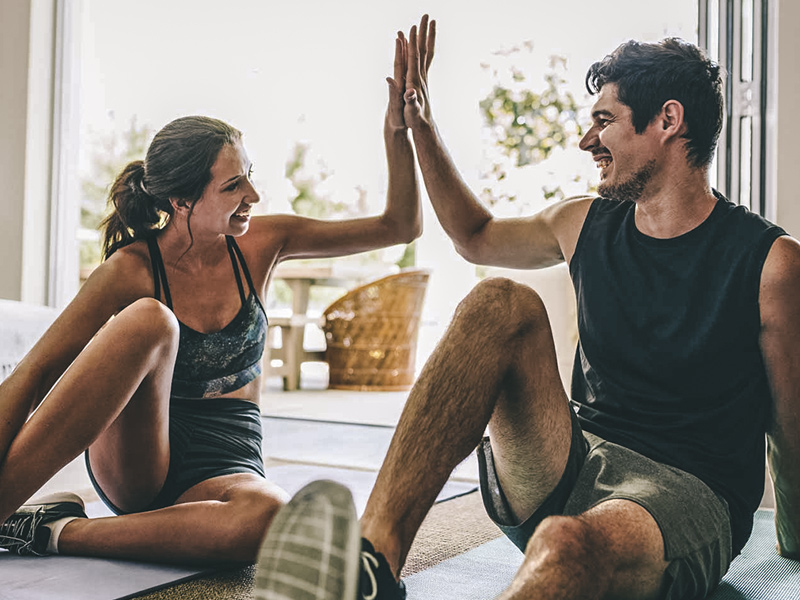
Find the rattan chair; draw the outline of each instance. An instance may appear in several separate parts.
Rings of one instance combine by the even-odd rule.
[[[350,291],[330,305],[323,313],[322,324],[326,339],[325,358],[329,365],[329,387],[335,389],[392,391],[409,389],[414,381],[416,347],[422,307],[429,274],[423,270],[406,270],[360,286]]]

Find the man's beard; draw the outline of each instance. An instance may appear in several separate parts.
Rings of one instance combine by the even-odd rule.
[[[627,180],[616,184],[606,184],[602,182],[598,185],[598,193],[603,197],[620,201],[630,201],[634,202],[638,200],[644,191],[647,184],[653,176],[656,164],[656,160],[650,160]]]

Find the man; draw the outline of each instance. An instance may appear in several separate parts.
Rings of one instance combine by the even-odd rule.
[[[462,256],[473,263],[516,268],[537,268],[567,262],[578,299],[579,340],[570,398],[561,385],[545,306],[534,290],[500,278],[481,282],[459,305],[452,323],[413,387],[362,520],[362,597],[384,599],[406,597],[399,575],[417,529],[453,468],[478,445],[482,493],[488,514],[526,555],[522,566],[501,599],[594,598],[701,599],[714,589],[750,535],[752,518],[763,492],[765,433],[768,437],[776,488],[779,553],[800,558],[800,516],[789,507],[800,505],[800,295],[800,244],[778,227],[728,201],[709,187],[707,174],[723,119],[720,70],[693,45],[671,38],[656,44],[627,43],[588,69],[587,88],[598,97],[592,109],[592,125],[580,143],[600,167],[599,197],[568,198],[531,217],[497,220],[482,206],[460,177],[435,126],[428,96],[427,76],[434,50],[435,26],[426,16],[408,37],[404,119],[413,136],[423,177],[438,219]]]

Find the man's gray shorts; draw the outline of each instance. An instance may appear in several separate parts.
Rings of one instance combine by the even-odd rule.
[[[524,522],[518,524],[507,518],[511,513],[496,476],[489,439],[485,438],[478,449],[481,490],[487,513],[513,543],[524,551],[529,539],[540,522],[550,515],[578,515],[607,500],[624,499],[636,502],[651,514],[661,530],[665,548],[665,560],[670,563],[666,572],[663,598],[671,600],[688,600],[703,598],[716,587],[727,570],[732,559],[730,518],[727,503],[696,477],[679,469],[656,462],[628,449],[581,430],[575,415],[571,410],[573,423],[570,455],[562,478],[540,508]]]

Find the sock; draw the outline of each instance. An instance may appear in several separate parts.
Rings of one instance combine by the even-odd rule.
[[[58,540],[64,527],[69,523],[74,520],[81,517],[71,516],[56,520],[44,526],[50,530],[50,536],[46,550],[48,554],[58,554]]]

